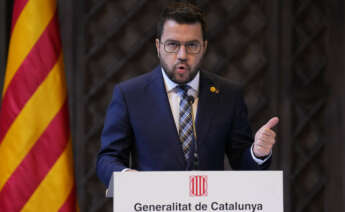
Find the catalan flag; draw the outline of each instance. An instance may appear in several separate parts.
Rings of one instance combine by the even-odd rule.
[[[52,211],[76,211],[76,188],[74,178],[71,135],[69,127],[67,93],[63,63],[62,49],[59,35],[56,0],[15,0],[14,3],[9,51],[2,97],[0,115],[0,212],[29,211],[39,212]]]

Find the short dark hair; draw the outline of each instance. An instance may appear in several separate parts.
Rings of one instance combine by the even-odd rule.
[[[207,24],[206,24],[204,12],[197,6],[190,3],[178,2],[179,3],[174,3],[169,5],[166,9],[164,9],[161,15],[160,19],[157,24],[156,33],[157,38],[161,39],[162,34],[164,25],[167,20],[173,20],[180,24],[191,24],[200,23],[202,27],[203,40],[207,40]]]

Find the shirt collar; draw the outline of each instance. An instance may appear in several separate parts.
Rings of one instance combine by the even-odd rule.
[[[166,89],[167,92],[169,92],[173,90],[178,84],[172,81],[166,74],[163,68],[161,68]],[[200,73],[200,71],[199,70],[197,74],[194,78],[194,79],[187,83],[194,91],[198,93],[199,89]]]

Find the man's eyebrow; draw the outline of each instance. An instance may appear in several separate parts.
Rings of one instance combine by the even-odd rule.
[[[169,41],[170,42],[179,42],[181,41],[171,39],[167,39],[165,42]]]
[[[196,40],[189,40],[181,43],[189,43],[194,42],[199,42],[201,41],[194,39]],[[182,42],[177,40],[172,39],[168,39],[164,42],[170,41],[168,42],[178,42],[180,43]]]
[[[191,41],[186,41],[185,43],[200,42],[199,40],[189,40]]]

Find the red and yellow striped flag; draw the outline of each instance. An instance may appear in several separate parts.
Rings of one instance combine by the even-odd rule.
[[[66,83],[63,68],[63,59],[58,27],[56,0],[15,0],[14,4],[10,44],[0,112],[0,211],[8,212],[21,211],[76,211],[77,205],[72,153],[71,135],[69,127]]]

